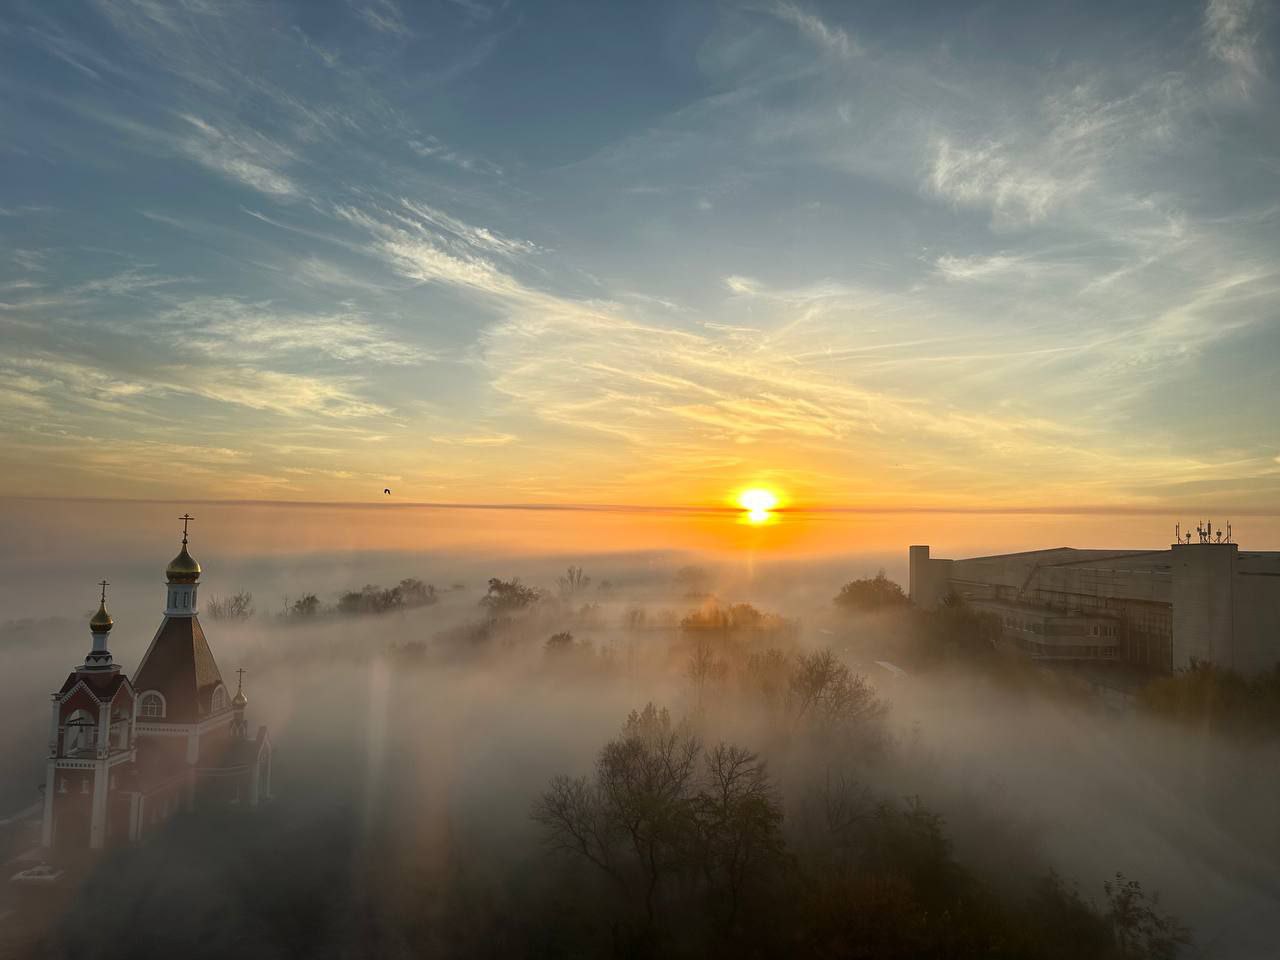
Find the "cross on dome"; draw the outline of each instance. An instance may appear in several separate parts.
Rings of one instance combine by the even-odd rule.
[[[178,518],[183,522],[182,548],[178,556],[171,561],[166,570],[167,578],[170,583],[193,583],[199,578],[201,571],[200,565],[188,552],[187,548],[189,532],[188,528],[189,522],[196,519],[187,513]]]

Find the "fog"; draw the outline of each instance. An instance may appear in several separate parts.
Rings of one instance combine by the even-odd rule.
[[[1127,709],[1110,709],[1067,680],[1022,667],[983,669],[951,657],[897,678],[873,661],[912,662],[903,624],[893,615],[840,616],[831,602],[841,583],[885,569],[901,581],[902,551],[741,558],[714,551],[652,549],[548,551],[486,549],[261,551],[201,550],[193,537],[193,551],[206,567],[200,601],[248,589],[256,613],[246,620],[203,620],[224,679],[245,668],[251,727],[267,724],[275,747],[273,802],[264,823],[310,824],[341,864],[343,898],[361,899],[363,913],[329,921],[349,944],[328,943],[334,954],[539,954],[512,916],[563,893],[565,863],[530,814],[555,775],[590,775],[602,746],[617,735],[628,713],[650,702],[689,722],[706,743],[727,740],[760,753],[779,789],[786,830],[799,831],[815,786],[837,779],[879,798],[915,797],[943,819],[958,862],[1003,896],[1016,898],[1052,869],[1093,902],[1117,870],[1160,895],[1160,906],[1190,928],[1195,942],[1185,955],[1240,958],[1264,955],[1280,940],[1280,826],[1274,807],[1280,773],[1274,741],[1227,739]],[[777,719],[739,691],[737,667],[699,685],[679,619],[707,605],[745,603],[791,622],[770,644],[796,651],[829,649],[856,674],[865,676],[887,709],[858,736],[818,739],[778,734]],[[49,695],[88,650],[85,589],[62,578],[48,592],[24,601],[23,617],[4,624],[0,645],[11,688],[0,709],[3,812],[30,804],[42,775]],[[76,559],[111,577],[112,651],[127,671],[134,670],[160,619],[162,568],[172,549]],[[439,599],[431,605],[383,614],[284,618],[285,600],[313,592],[328,606],[344,591],[408,577],[435,584]],[[545,599],[491,623],[481,603],[489,577],[515,578],[544,591]],[[234,923],[246,925],[232,942],[252,957],[279,954],[253,904],[236,900]],[[111,887],[109,902],[136,918],[163,895],[124,881]],[[570,599],[558,599],[556,580],[571,562],[582,566],[592,581]],[[227,879],[211,865],[182,882],[205,895]],[[547,638],[564,630],[574,635],[568,655],[549,651]],[[240,876],[237,898],[255,883]],[[578,922],[559,912],[553,926]],[[514,928],[488,928],[503,916]],[[68,944],[84,935],[72,924]],[[314,868],[298,861],[297,878]]]

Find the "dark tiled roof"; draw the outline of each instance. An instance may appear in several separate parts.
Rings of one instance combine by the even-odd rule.
[[[59,691],[59,695],[65,695],[79,682],[83,681],[90,692],[99,702],[107,702],[113,699],[120,688],[129,682],[124,673],[77,671],[70,674]]]
[[[213,692],[223,681],[199,622],[195,617],[165,617],[134,678],[133,687],[140,694],[154,689],[164,696],[166,703],[165,723],[195,723],[210,714]]]

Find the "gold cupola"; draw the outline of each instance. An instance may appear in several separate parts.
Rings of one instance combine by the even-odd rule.
[[[201,566],[189,553],[187,549],[188,538],[187,523],[194,518],[185,515],[181,518],[184,522],[184,529],[180,553],[169,563],[166,569],[167,580],[171,583],[194,583],[199,577],[201,573]]]
[[[107,581],[100,581],[102,590],[99,609],[92,617],[89,624],[92,633],[107,633],[112,629],[114,622],[105,608],[105,596]]]

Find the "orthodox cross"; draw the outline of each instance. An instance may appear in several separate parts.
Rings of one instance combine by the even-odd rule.
[[[183,521],[184,525],[183,536],[183,543],[186,544],[188,535],[188,523],[196,518],[184,513],[184,515],[178,518]]]
[[[242,668],[238,668],[236,672],[238,676],[238,692],[242,692],[243,680],[243,675],[247,672]]]
[[[105,605],[105,596],[106,588],[109,584],[109,581],[103,580],[98,583],[102,587],[101,594],[101,603]]]

